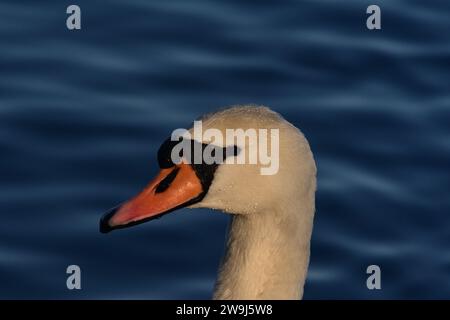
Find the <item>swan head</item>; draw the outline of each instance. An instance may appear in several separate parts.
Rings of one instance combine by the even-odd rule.
[[[132,199],[106,213],[100,221],[100,231],[105,232],[138,224],[161,216],[182,207],[216,209],[227,213],[239,215],[257,215],[259,212],[274,208],[281,210],[272,210],[280,214],[290,211],[282,209],[306,198],[314,198],[316,169],[315,164],[308,142],[299,130],[276,113],[265,107],[253,106],[236,106],[203,116],[184,136],[184,140],[193,152],[188,155],[180,146],[180,140],[167,139],[158,150],[158,160],[161,172],[142,192]],[[196,147],[202,151],[203,158],[198,161],[193,156]],[[215,157],[221,155],[223,161],[204,160],[207,155]],[[174,154],[178,155],[180,161],[173,161]]]

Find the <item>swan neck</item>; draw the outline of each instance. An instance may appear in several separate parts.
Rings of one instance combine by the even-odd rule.
[[[277,210],[273,209],[266,212],[259,212],[252,215],[233,215],[231,221],[228,236],[226,252],[216,284],[214,299],[302,299],[303,290],[309,259],[310,238],[312,229],[312,220],[301,218],[312,216],[298,211],[291,207]]]

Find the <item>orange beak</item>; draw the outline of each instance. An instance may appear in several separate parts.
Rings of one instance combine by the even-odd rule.
[[[115,229],[128,227],[134,225],[157,218],[165,214],[181,207],[187,206],[195,202],[200,201],[204,194],[203,186],[192,166],[188,164],[182,163],[170,168],[162,169],[156,178],[139,194],[130,200],[119,206],[110,210],[101,218],[100,225],[100,232],[105,233]]]

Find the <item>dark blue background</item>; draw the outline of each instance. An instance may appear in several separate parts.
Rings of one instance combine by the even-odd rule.
[[[188,1],[184,0],[76,1],[82,10],[82,31],[69,31],[66,27],[66,8],[72,1],[1,1],[0,8],[0,298],[209,298],[223,247],[227,216],[207,210],[181,210],[157,221],[106,235],[98,233],[98,219],[104,211],[139,191],[157,171],[155,154],[160,143],[175,128],[186,127],[199,115],[230,104],[255,103],[269,105],[302,130],[310,141],[318,166],[317,210],[312,245],[311,263],[304,298],[450,298],[450,143],[450,2],[446,0],[370,1]],[[382,291],[367,291],[365,270],[370,263],[382,266]],[[82,291],[67,291],[65,268],[72,263],[82,267]],[[366,30],[366,7],[372,3],[382,6],[382,31]]]

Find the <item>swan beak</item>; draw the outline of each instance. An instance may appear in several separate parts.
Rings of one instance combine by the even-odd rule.
[[[203,187],[201,182],[191,165],[183,163],[173,167],[161,170],[155,179],[140,193],[130,200],[119,206],[108,211],[100,220],[100,232],[106,233],[112,230],[131,226],[157,218],[176,209],[187,206],[193,203],[200,201],[203,195]]]

